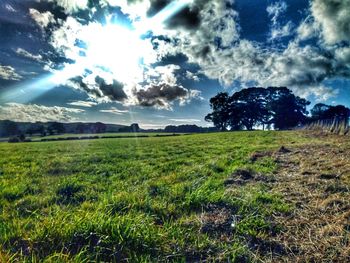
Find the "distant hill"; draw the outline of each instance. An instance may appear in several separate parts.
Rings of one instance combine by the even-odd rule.
[[[108,132],[112,133],[114,132],[118,132],[122,129],[127,129],[128,126],[116,124],[106,124],[98,122],[94,123],[86,123],[78,122],[70,123],[48,122],[38,122],[34,123],[26,122],[17,122],[6,120],[0,120],[0,137],[7,137],[22,134],[28,134],[30,135],[35,134],[48,135],[46,134],[69,133],[101,133]]]
[[[17,136],[22,134],[27,136],[38,135],[44,136],[49,135],[70,133],[68,134],[88,134],[107,133],[130,132],[155,132],[178,133],[195,133],[214,132],[219,130],[214,127],[206,128],[195,125],[185,125],[175,126],[171,125],[167,126],[163,129],[141,129],[137,123],[131,124],[130,126],[115,124],[105,124],[100,122],[92,123],[87,123],[77,122],[71,123],[49,122],[38,122],[34,123],[26,122],[17,122],[6,120],[0,120],[0,137],[6,137]]]

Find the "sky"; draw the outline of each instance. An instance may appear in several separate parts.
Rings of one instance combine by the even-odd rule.
[[[159,128],[167,125],[196,124],[200,126],[210,126],[203,118],[210,112],[209,99],[218,93],[225,91],[231,93],[247,87],[287,86],[299,96],[309,99],[313,104],[320,103],[350,105],[350,0],[155,0],[0,0],[0,118],[21,121],[101,122],[123,124],[139,123],[142,128]]]

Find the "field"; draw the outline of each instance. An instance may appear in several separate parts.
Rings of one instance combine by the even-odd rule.
[[[97,261],[114,262],[214,262],[276,262],[280,261],[325,262],[347,262],[350,258],[350,138],[332,135],[318,135],[302,131],[276,132],[247,132],[219,133],[169,137],[129,138],[72,141],[40,142],[11,144],[0,143],[0,262],[93,262]]]
[[[135,133],[121,133],[117,132],[119,133],[113,133],[85,134],[64,134],[56,135],[38,136],[40,135],[27,136],[26,139],[30,139],[30,141],[34,142],[56,140],[68,140],[87,139],[95,137],[102,138],[126,138],[147,137],[161,137],[172,136],[175,134],[171,133],[164,133],[166,132],[158,133],[141,132]],[[0,137],[0,142],[8,142],[9,138],[7,137]],[[182,135],[181,133],[177,133],[176,135]]]

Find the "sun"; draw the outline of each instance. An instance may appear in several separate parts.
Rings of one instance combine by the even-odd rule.
[[[85,41],[87,46],[86,50],[85,59],[87,64],[93,67],[99,67],[111,73],[118,81],[125,82],[140,79],[142,72],[143,57],[152,50],[153,50],[149,43],[141,39],[139,35],[132,30],[117,24],[106,24],[108,25],[101,26],[96,30],[90,31],[86,37]]]

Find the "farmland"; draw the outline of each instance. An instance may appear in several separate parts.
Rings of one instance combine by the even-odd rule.
[[[317,261],[321,259],[346,261],[350,257],[349,230],[350,138],[331,135],[317,135],[302,131],[274,132],[248,132],[217,133],[170,137],[127,138],[110,139],[0,144],[0,262],[12,261],[43,262],[83,262],[96,261],[119,262],[124,261],[135,262],[176,262],[221,261],[252,262],[256,261],[273,262],[287,260]]]

